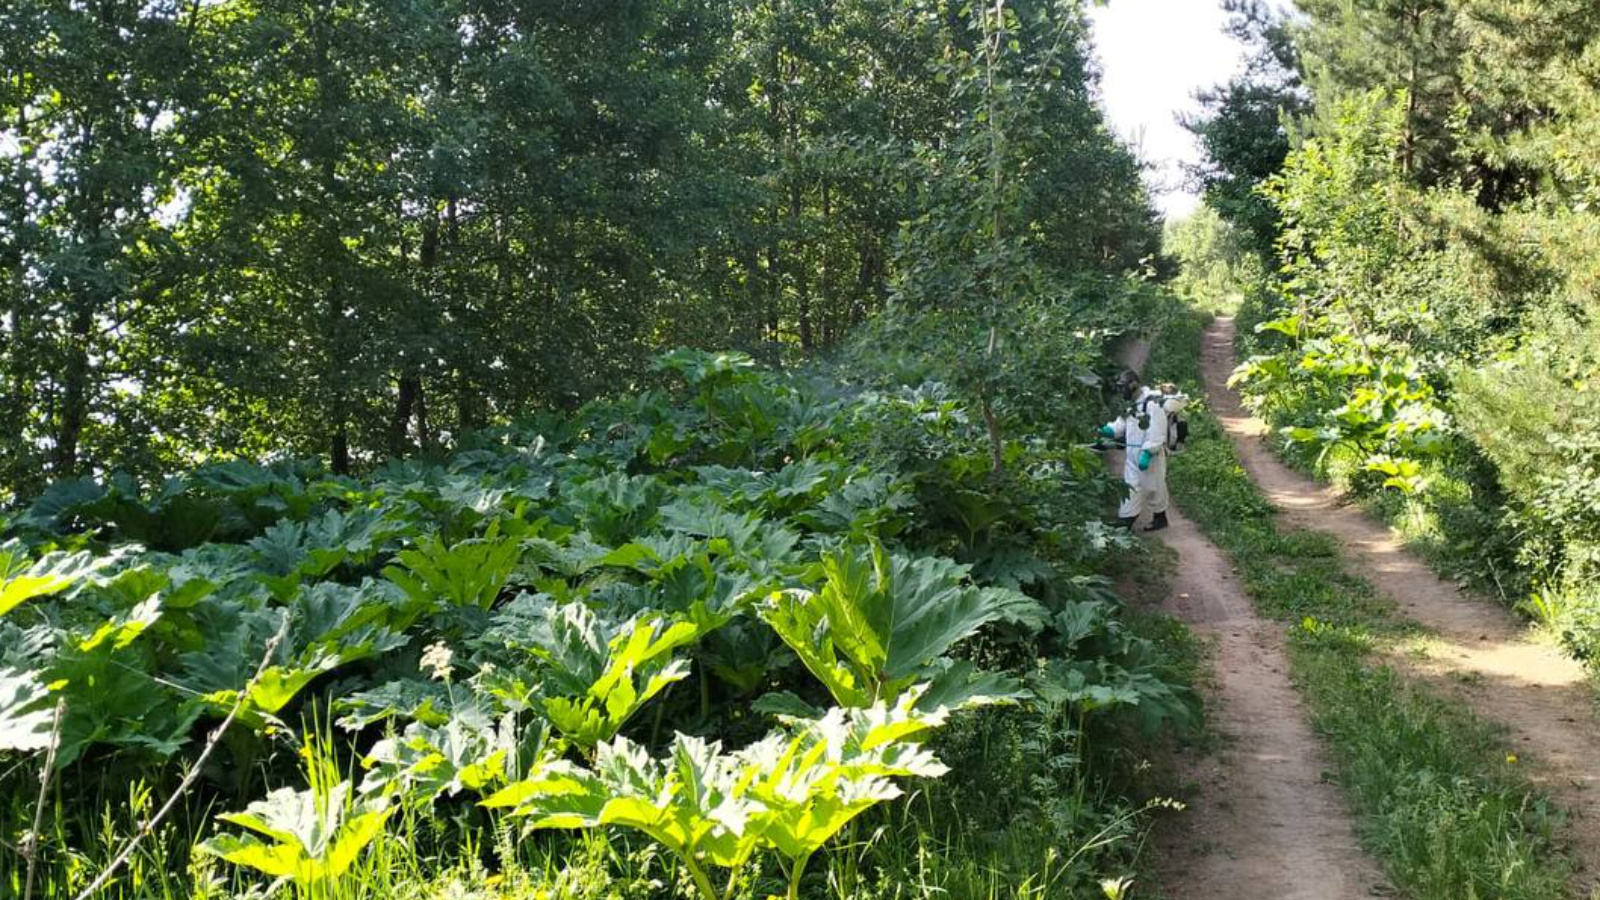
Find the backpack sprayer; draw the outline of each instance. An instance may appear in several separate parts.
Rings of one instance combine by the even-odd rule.
[[[1165,383],[1158,386],[1159,393],[1153,393],[1129,407],[1123,417],[1136,417],[1142,430],[1149,427],[1149,417],[1147,406],[1150,402],[1159,401],[1168,418],[1167,450],[1170,455],[1180,453],[1185,447],[1189,433],[1188,423],[1182,414],[1190,401],[1189,395],[1180,392],[1172,383]],[[1088,449],[1101,452],[1112,449],[1126,449],[1125,440],[1102,437],[1089,444],[1081,445]]]

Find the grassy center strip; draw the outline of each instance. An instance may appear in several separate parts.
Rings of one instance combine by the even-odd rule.
[[[1357,815],[1360,837],[1404,894],[1416,900],[1553,898],[1568,895],[1572,865],[1556,843],[1562,815],[1531,786],[1498,727],[1475,716],[1465,705],[1403,676],[1394,664],[1419,627],[1401,616],[1364,581],[1344,572],[1336,542],[1320,533],[1278,530],[1273,509],[1241,466],[1219,422],[1207,410],[1192,411],[1190,446],[1171,466],[1172,491],[1180,506],[1231,559],[1259,612],[1288,624],[1291,671],[1314,723],[1337,761],[1338,777]],[[1152,357],[1158,373],[1201,397],[1196,363],[1202,320],[1191,315],[1178,317],[1168,326]]]

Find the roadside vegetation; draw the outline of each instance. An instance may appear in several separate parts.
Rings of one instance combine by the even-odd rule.
[[[1178,269],[1169,284],[1174,293],[1192,307],[1209,313],[1232,314],[1244,304],[1248,292],[1259,290],[1267,278],[1266,262],[1241,232],[1210,205],[1202,204],[1188,216],[1167,222],[1163,235],[1163,252]]]
[[[1101,399],[1070,376],[1035,388],[1069,402],[1035,409],[1003,397],[1003,468],[992,469],[988,426],[944,385],[830,368],[806,378],[763,371],[744,356],[681,351],[660,360],[675,386],[481,434],[450,456],[395,463],[359,480],[301,464],[207,466],[142,493],[129,480],[61,482],[9,523],[4,588],[4,829],[15,837],[5,890],[38,896],[228,896],[256,890],[316,897],[469,896],[694,896],[1070,896],[1133,875],[1147,804],[1134,799],[1143,741],[1196,719],[1181,629],[1128,620],[1106,577],[1125,541],[1097,523],[1113,493],[1094,452],[1067,443],[1058,422],[1094,419]],[[177,802],[107,883],[94,879],[171,797]],[[1060,332],[1055,357],[1094,362],[1098,348]]]
[[[1272,508],[1240,466],[1229,439],[1209,412],[1193,406],[1191,443],[1172,468],[1173,492],[1184,511],[1231,559],[1259,612],[1285,623],[1293,678],[1338,768],[1337,777],[1357,815],[1358,834],[1405,896],[1421,900],[1458,900],[1463,897],[1546,898],[1564,896],[1571,867],[1556,843],[1562,816],[1529,784],[1500,728],[1477,718],[1467,706],[1405,678],[1402,660],[1418,631],[1364,581],[1347,573],[1335,542],[1323,534],[1279,529]],[[1204,317],[1195,313],[1171,319],[1153,356],[1162,374],[1201,396],[1195,363]]]
[[[1237,27],[1258,49],[1248,73],[1211,95],[1208,111],[1193,124],[1210,156],[1200,174],[1212,207],[1263,262],[1263,276],[1228,289],[1239,298],[1240,388],[1254,410],[1275,427],[1286,458],[1362,496],[1446,574],[1493,594],[1551,630],[1575,657],[1593,661],[1600,646],[1600,497],[1598,493],[1595,373],[1600,370],[1600,332],[1595,320],[1596,196],[1600,175],[1590,136],[1599,117],[1590,69],[1600,38],[1600,13],[1591,3],[1506,0],[1361,6],[1318,0],[1298,5],[1303,16],[1281,20],[1261,3],[1238,4]],[[1191,266],[1202,281],[1211,268]]]

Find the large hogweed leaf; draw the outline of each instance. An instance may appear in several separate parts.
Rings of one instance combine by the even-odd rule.
[[[365,509],[347,513],[332,509],[308,521],[283,520],[269,528],[249,544],[264,571],[259,577],[279,599],[287,599],[302,582],[321,578],[345,563],[357,565],[367,562],[387,543],[405,532],[407,525],[388,519],[377,509]]]
[[[1227,383],[1228,387],[1233,388],[1249,385],[1257,392],[1268,388],[1274,384],[1280,384],[1288,380],[1292,375],[1288,361],[1279,356],[1263,355],[1255,355],[1238,365],[1230,376]]]
[[[720,743],[678,734],[667,760],[653,760],[644,748],[622,737],[598,745],[591,770],[560,761],[548,763],[523,780],[484,800],[485,807],[511,809],[514,815],[530,818],[533,828],[589,828],[614,825],[641,830],[689,863],[733,867],[743,864],[758,846],[751,819],[762,810],[746,798],[748,783],[740,757],[722,753]]]
[[[579,482],[564,491],[571,515],[600,543],[613,546],[627,542],[649,531],[656,519],[659,507],[665,496],[665,490],[658,480],[649,475],[633,476],[614,472]]]
[[[45,749],[49,745],[54,713],[49,702],[49,692],[39,679],[39,673],[14,669],[0,669],[0,751],[33,751]]]
[[[841,534],[873,534],[886,537],[899,533],[907,523],[909,514],[916,504],[908,485],[891,473],[856,474],[837,489],[831,491],[812,507],[798,514],[797,520],[818,531]]]
[[[537,661],[538,685],[532,688],[552,724],[572,742],[586,749],[610,738],[647,702],[671,684],[688,676],[688,662],[673,657],[674,651],[697,638],[700,632],[693,623],[646,614],[620,622],[607,621],[580,602],[558,603],[548,596],[524,594],[507,606],[481,643],[530,653]]]
[[[244,722],[258,727],[287,706],[313,680],[344,665],[375,657],[405,645],[409,637],[396,630],[396,600],[393,586],[369,579],[356,587],[325,582],[300,590],[287,610],[219,608],[208,611],[212,637],[202,650],[185,655],[184,662],[190,681],[197,687],[211,691],[204,698],[218,709],[231,709],[239,697],[240,686],[251,681],[251,672],[272,635],[283,625],[283,614],[288,616],[288,634],[249,689],[240,715]]]
[[[894,556],[875,541],[864,551],[848,546],[826,554],[822,562],[822,587],[817,590],[788,590],[773,594],[760,613],[841,705],[860,707],[895,698],[917,681],[927,681],[941,671],[940,661],[954,646],[990,622],[1005,620],[1029,622],[1043,618],[1035,603],[1016,591],[977,588],[965,582],[969,568],[943,558]],[[962,702],[962,706],[1000,699],[975,693]]]
[[[738,553],[751,549],[763,529],[763,521],[755,515],[727,511],[708,501],[692,502],[678,500],[661,507],[661,526],[669,532],[673,532],[709,539],[722,553]]]
[[[431,726],[439,726],[449,721],[453,705],[448,686],[437,681],[415,678],[389,681],[375,688],[357,692],[335,699],[334,708],[341,715],[335,724],[348,731],[358,731],[374,723],[396,718],[401,718]]]
[[[159,597],[152,597],[127,610],[117,613],[103,622],[88,636],[79,642],[79,650],[92,651],[108,645],[113,651],[125,648],[159,620],[163,614],[163,603]]]
[[[944,722],[944,712],[922,713],[916,708],[923,691],[913,688],[893,704],[881,703],[865,709],[834,708],[820,719],[801,723],[795,735],[771,735],[740,754],[754,778],[748,795],[765,808],[761,836],[766,843],[799,866],[856,817],[878,803],[901,796],[901,789],[891,780],[896,777],[940,777],[949,770],[915,739]]]
[[[773,595],[761,609],[761,616],[827,690],[837,703],[847,706],[864,707],[872,702],[876,687],[870,673],[863,675],[862,670],[834,644],[834,628],[821,605],[813,601],[815,594],[807,591],[791,590]]]
[[[102,567],[108,561],[105,557],[98,560],[89,553],[81,552],[73,553],[53,552],[32,561],[20,541],[12,540],[0,545],[0,616],[28,600],[60,593]]]
[[[192,488],[227,502],[233,515],[250,530],[262,528],[284,518],[299,520],[309,516],[316,505],[330,493],[340,493],[335,485],[317,480],[321,473],[311,464],[304,461],[285,460],[264,466],[236,460],[203,466],[190,473],[187,480]]]
[[[1283,335],[1293,342],[1301,337],[1303,320],[1301,316],[1290,316],[1281,319],[1263,322],[1256,326],[1255,331],[1259,334],[1275,332]]]
[[[710,633],[740,615],[766,588],[771,579],[760,582],[747,569],[726,556],[712,556],[717,549],[715,542],[701,543],[680,534],[668,538],[631,543],[612,552],[603,559],[605,564],[629,569],[646,577],[645,584],[614,585],[602,596],[612,605],[633,613],[663,613],[692,622],[700,633]]]
[[[1394,471],[1415,460],[1437,454],[1449,445],[1453,424],[1435,390],[1427,364],[1403,342],[1379,335],[1356,336],[1348,327],[1343,311],[1338,310],[1311,318],[1292,317],[1258,326],[1257,333],[1278,332],[1289,338],[1272,352],[1255,355],[1239,366],[1228,383],[1243,388],[1248,403],[1269,421],[1294,421],[1278,430],[1283,439],[1316,453],[1320,460],[1339,448],[1353,450],[1365,471],[1386,477],[1382,486],[1411,493],[1423,486],[1419,475]]]
[[[1047,716],[1052,710],[1070,706],[1074,715],[1094,714],[1117,710],[1130,711],[1147,734],[1156,734],[1162,727],[1174,726],[1185,730],[1193,725],[1196,708],[1195,698],[1187,689],[1174,685],[1165,679],[1157,661],[1147,661],[1130,654],[1120,664],[1109,659],[1075,660],[1054,659],[1031,674],[1029,680],[1033,696]]]
[[[613,584],[590,596],[605,608],[644,615],[664,614],[693,624],[697,634],[706,638],[696,647],[695,657],[716,674],[742,691],[750,691],[771,671],[783,664],[787,653],[768,628],[744,618],[755,602],[776,584],[776,576],[759,577],[728,556],[713,556],[717,541],[702,542],[679,532],[664,538],[647,539],[619,548],[606,557],[606,563],[642,574],[648,579],[644,584]]]
[[[678,349],[659,358],[657,367],[681,374],[695,394],[695,409],[702,417],[691,444],[679,444],[684,449],[698,449],[701,458],[720,463],[749,462],[756,447],[769,446],[779,426],[787,417],[796,391],[791,387],[764,376],[745,354]],[[682,427],[674,430],[681,439]]]
[[[446,722],[437,727],[414,721],[400,734],[377,742],[362,762],[371,771],[361,784],[362,793],[368,794],[400,787],[404,795],[418,801],[430,801],[441,795],[454,796],[466,789],[481,794],[506,781],[514,769],[519,757],[514,714],[507,713],[495,719],[471,706],[454,712]],[[548,731],[535,729],[531,757],[543,758],[548,740]]]
[[[713,466],[696,467],[695,471],[702,485],[726,498],[730,506],[741,511],[751,511],[766,515],[787,515],[825,498],[845,479],[842,464],[832,461],[802,459],[772,471],[761,471]]]
[[[106,496],[106,488],[91,478],[56,480],[35,500],[18,520],[18,524],[48,532],[52,532],[64,526],[72,518],[94,506]]]
[[[658,356],[655,365],[657,369],[677,373],[693,388],[737,382],[755,377],[756,371],[755,361],[748,354],[727,351],[719,352],[706,351],[687,348],[678,348]]]
[[[794,661],[792,653],[770,628],[752,617],[740,617],[705,635],[696,651],[696,657],[718,677],[742,693],[751,693],[765,681]]]
[[[319,639],[302,648],[284,663],[268,666],[251,686],[247,696],[247,711],[257,711],[270,715],[278,713],[314,679],[347,664],[378,655],[405,645],[408,639],[404,636],[380,627],[369,626],[339,636]],[[229,689],[206,695],[206,699],[220,708],[231,707],[238,695],[236,691]]]
[[[96,530],[111,526],[119,540],[161,550],[177,551],[201,544],[216,535],[224,513],[223,506],[191,490],[183,479],[168,479],[146,496],[137,479],[126,473],[114,473],[105,479],[103,485],[67,484],[59,496],[43,496],[28,518],[34,524],[50,531],[73,519],[80,519]]]
[[[207,851],[237,865],[254,869],[270,876],[288,878],[301,885],[318,884],[344,875],[362,852],[381,832],[395,809],[386,794],[353,799],[350,782],[341,782],[325,790],[282,788],[271,792],[264,800],[253,802],[242,812],[222,814],[220,820],[248,829],[251,833],[241,835],[227,834],[214,837],[202,846]]]
[[[66,698],[67,706],[61,727],[61,742],[57,752],[57,767],[70,766],[89,746],[102,745],[168,758],[190,741],[194,723],[201,713],[203,705],[174,689],[170,683],[144,670],[138,647],[117,650],[108,642],[86,652],[75,646],[65,647],[40,676]]]
[[[510,809],[513,815],[528,818],[534,828],[626,827],[642,831],[684,860],[705,898],[716,897],[703,867],[739,868],[764,849],[789,858],[791,878],[798,879],[807,860],[853,819],[873,806],[901,795],[894,777],[939,777],[948,770],[914,739],[943,721],[943,713],[925,714],[915,708],[921,689],[908,690],[899,702],[862,709],[836,708],[818,720],[797,720],[745,749],[725,753],[721,743],[678,734],[666,759],[655,760],[641,747],[621,737],[599,746],[591,769],[553,758],[484,801],[485,806]]]
[[[384,568],[384,575],[400,587],[418,608],[431,611],[449,605],[491,609],[516,569],[522,553],[520,541],[501,535],[497,521],[490,525],[483,538],[466,540],[447,546],[439,539],[431,536],[419,539],[414,547],[397,554],[400,565]]]

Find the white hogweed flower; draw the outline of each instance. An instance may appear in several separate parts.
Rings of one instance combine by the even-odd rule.
[[[448,683],[451,677],[453,653],[447,645],[441,641],[427,647],[423,650],[418,667],[423,670],[431,670],[430,677]]]

